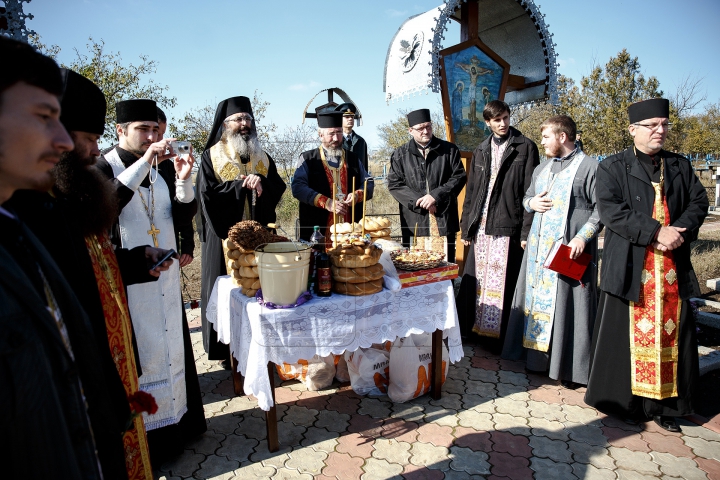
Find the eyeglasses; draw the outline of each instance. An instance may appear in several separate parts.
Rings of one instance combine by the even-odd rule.
[[[246,122],[244,123],[250,123],[253,121],[253,117],[248,115],[242,115],[244,116],[240,116],[229,119],[226,121],[240,123]]]
[[[657,131],[662,127],[664,131],[668,131],[672,126],[672,123],[666,122],[662,122],[660,123],[654,124],[650,124],[636,123],[633,125],[644,127],[648,129],[653,133]]]
[[[423,126],[410,127],[417,132],[430,131],[432,131],[432,124],[421,125]]]

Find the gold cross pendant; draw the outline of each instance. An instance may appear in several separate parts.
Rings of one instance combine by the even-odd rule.
[[[160,230],[155,227],[154,223],[151,223],[151,229],[147,231],[148,234],[152,236],[155,248],[159,247],[157,236],[160,232]]]

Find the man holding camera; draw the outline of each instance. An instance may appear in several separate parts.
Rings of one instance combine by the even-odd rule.
[[[194,160],[191,154],[177,156],[171,145],[174,139],[158,140],[158,117],[156,104],[153,100],[137,99],[119,102],[116,106],[118,145],[98,161],[97,166],[113,183],[120,202],[120,215],[112,230],[113,244],[127,248],[148,244],[165,249],[177,249],[176,232],[189,226],[198,208],[190,178]],[[178,261],[153,284],[127,286],[129,308],[136,336],[141,368],[140,388],[153,394],[159,406],[157,413],[144,417],[153,465],[159,465],[171,456],[182,452],[185,440],[200,434],[206,430],[197,374],[181,294],[179,268],[192,260],[192,245],[185,244]]]

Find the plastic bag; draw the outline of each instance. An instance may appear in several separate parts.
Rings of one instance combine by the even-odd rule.
[[[432,349],[432,338],[430,333],[409,335],[409,337],[396,339],[390,352],[390,379],[387,394],[393,402],[402,403],[429,392],[431,387]],[[447,375],[449,353],[443,341],[442,348],[442,383],[444,383]]]
[[[335,365],[335,360],[333,354],[323,358],[315,354],[310,360],[300,359],[297,363],[291,364],[284,363],[281,365],[275,365],[279,376],[283,381],[287,380],[296,379],[304,383],[308,390],[316,391],[327,387],[332,384],[336,372]]]
[[[386,394],[389,380],[389,360],[388,353],[385,349],[371,348],[360,348],[353,352],[346,352],[345,355],[352,388],[357,394],[364,395],[381,395]]]
[[[340,382],[348,382],[351,380],[349,375],[348,366],[346,361],[344,355],[335,355],[334,360],[336,369],[335,378]]]

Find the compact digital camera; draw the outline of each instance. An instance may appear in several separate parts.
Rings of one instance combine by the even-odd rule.
[[[171,142],[171,146],[175,154],[179,156],[182,155],[189,155],[191,151],[191,146],[190,142],[186,141],[175,141]]]

